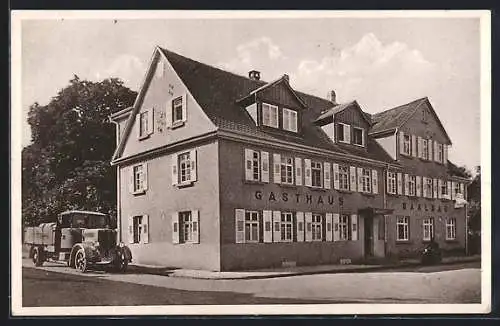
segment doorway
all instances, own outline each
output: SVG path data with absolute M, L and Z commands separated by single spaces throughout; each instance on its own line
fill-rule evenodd
M 374 243 L 373 228 L 374 230 L 373 221 L 373 217 L 371 216 L 366 216 L 364 219 L 364 249 L 365 257 L 373 257 L 374 251 L 373 252 Z

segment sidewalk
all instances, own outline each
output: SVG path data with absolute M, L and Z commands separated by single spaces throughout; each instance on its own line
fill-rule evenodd
M 418 259 L 408 259 L 395 263 L 356 265 L 329 265 L 307 266 L 302 266 L 283 268 L 266 269 L 236 272 L 221 272 L 201 270 L 183 269 L 174 269 L 156 266 L 131 264 L 129 268 L 129 273 L 140 273 L 160 275 L 174 277 L 221 280 L 250 279 L 259 279 L 283 277 L 302 275 L 341 273 L 355 273 L 377 271 L 398 268 L 416 267 L 421 265 Z M 480 254 L 476 256 L 450 257 L 444 257 L 441 265 L 446 265 L 469 262 L 476 262 L 481 260 Z

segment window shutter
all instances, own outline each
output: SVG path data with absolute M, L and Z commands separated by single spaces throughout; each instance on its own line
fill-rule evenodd
M 340 214 L 336 213 L 334 213 L 332 214 L 333 222 L 333 241 L 339 241 L 340 239 L 340 235 L 339 224 Z
M 172 185 L 177 185 L 178 183 L 178 158 L 177 154 L 172 154 L 171 159 L 171 171 Z
M 344 130 L 344 141 L 348 143 L 352 142 L 351 141 L 351 126 L 349 125 L 344 125 L 343 132 Z
M 269 153 L 264 151 L 262 151 L 261 154 L 261 181 L 266 183 L 269 182 Z
M 128 219 L 128 237 L 129 243 L 134 243 L 134 238 L 133 221 L 133 216 L 129 216 Z
M 166 120 L 165 118 L 166 124 L 166 128 L 171 127 L 172 123 L 173 107 L 173 101 L 172 99 L 166 102 L 165 114 Z
M 146 162 L 142 164 L 143 170 L 143 189 L 145 192 L 148 188 L 148 165 L 150 165 Z
M 137 138 L 140 139 L 141 139 L 141 112 L 139 111 L 136 116 L 135 123 L 135 124 L 137 128 Z
M 132 165 L 129 170 L 127 171 L 129 171 L 128 176 L 129 174 L 129 191 L 132 195 L 135 192 L 134 185 L 135 180 L 133 179 L 135 178 L 134 173 L 134 168 Z
M 296 227 L 297 233 L 296 231 L 297 238 L 297 242 L 303 242 L 304 240 L 305 231 L 304 214 L 303 212 L 297 212 L 296 215 Z
M 182 97 L 182 121 L 187 121 L 187 95 L 185 92 Z
M 417 139 L 415 135 L 411 135 L 411 155 L 414 157 L 418 156 L 417 155 Z
M 235 209 L 235 242 L 238 243 L 244 243 L 245 241 L 245 210 L 243 209 Z
M 417 197 L 421 197 L 422 193 L 422 183 L 421 176 L 416 176 L 416 195 Z
M 296 157 L 295 160 L 295 177 L 296 185 L 302 185 L 302 178 L 303 180 L 302 172 L 303 168 L 302 167 L 302 159 L 298 157 Z
M 193 181 L 191 182 L 197 181 L 197 151 L 198 150 L 194 149 L 190 151 L 190 161 L 191 159 L 190 168 L 191 168 L 190 181 Z
M 362 173 L 363 169 L 359 167 L 357 169 L 357 186 L 358 192 L 362 192 L 363 191 L 362 182 L 363 177 Z
M 435 162 L 439 162 L 439 146 L 438 142 L 434 140 L 433 142 L 434 146 L 433 144 L 434 152 L 434 160 Z
M 311 160 L 309 159 L 304 159 L 304 166 L 305 164 L 304 171 L 305 185 L 308 186 L 312 186 L 311 166 Z
M 142 218 L 142 231 L 143 233 L 141 237 L 142 243 L 146 244 L 149 243 L 149 216 L 147 215 L 143 215 Z
M 451 181 L 447 181 L 447 186 L 448 192 L 447 199 L 452 199 L 451 195 L 452 191 L 451 185 Z
M 408 174 L 404 174 L 404 186 L 405 190 L 404 193 L 405 195 L 409 195 L 409 176 Z
M 339 164 L 335 163 L 332 164 L 333 168 L 333 185 L 334 189 L 338 190 L 339 188 Z
M 333 237 L 332 222 L 332 213 L 326 213 L 326 241 L 330 241 L 329 242 L 333 241 Z
M 404 154 L 404 133 L 405 132 L 401 131 L 399 133 L 400 151 L 399 149 L 400 155 L 403 154 Z
M 432 139 L 427 139 L 426 142 L 427 140 L 428 156 L 429 157 L 426 157 L 427 160 L 432 161 L 434 160 L 434 156 L 433 141 Z
M 252 161 L 253 151 L 249 149 L 245 149 L 244 153 L 245 157 L 245 180 L 253 180 L 253 176 Z
M 305 241 L 310 242 L 312 241 L 312 213 L 310 212 L 306 212 L 305 215 Z
M 272 219 L 273 221 L 273 242 L 280 242 L 281 240 L 281 215 L 280 211 L 273 211 Z
M 455 181 L 451 181 L 451 190 L 452 190 L 450 194 L 450 199 L 453 199 L 451 200 L 455 199 L 455 191 L 456 183 Z
M 397 173 L 397 191 L 398 195 L 403 195 L 403 180 L 402 173 Z
M 153 126 L 154 120 L 154 108 L 151 108 L 148 112 L 148 135 L 149 135 L 153 134 L 154 130 L 154 124 Z
M 199 227 L 200 229 L 199 218 L 199 210 L 194 210 L 192 211 L 191 212 L 192 216 L 193 230 L 193 243 L 198 243 L 200 242 L 199 235 L 200 237 Z
M 448 145 L 444 144 L 443 145 L 443 164 L 447 165 L 448 157 Z
M 171 216 L 172 237 L 172 242 L 173 244 L 177 244 L 180 242 L 179 239 L 179 217 L 177 212 L 173 212 Z
M 437 199 L 438 197 L 438 179 L 434 178 L 433 181 L 433 198 Z
M 425 199 L 426 198 L 428 197 L 427 186 L 427 177 L 422 177 L 422 185 L 423 183 L 422 195 Z
M 353 241 L 357 241 L 358 239 L 358 217 L 356 214 L 352 214 L 351 217 L 351 240 Z
M 378 194 L 379 193 L 378 188 L 378 171 L 374 169 L 372 171 L 372 191 L 374 194 Z
M 272 241 L 272 222 L 273 224 L 272 217 L 272 211 L 268 210 L 264 210 L 263 213 L 263 241 L 266 243 L 271 243 Z
M 324 188 L 327 189 L 331 189 L 331 170 L 330 163 L 326 162 L 325 161 L 323 165 L 324 179 Z
M 351 166 L 350 167 L 350 191 L 356 191 L 357 189 L 356 169 L 356 167 L 352 166 Z
M 463 199 L 466 199 L 464 188 L 465 188 L 464 185 L 464 183 L 460 183 L 460 193 L 463 197 Z
M 273 177 L 274 183 L 281 183 L 281 159 L 280 154 L 273 153 Z
M 438 197 L 439 199 L 444 198 L 442 195 L 442 190 L 443 180 L 439 179 L 438 180 Z
M 419 135 L 419 137 L 417 137 L 417 153 L 416 157 L 421 158 L 422 156 L 422 150 L 423 146 L 422 139 Z

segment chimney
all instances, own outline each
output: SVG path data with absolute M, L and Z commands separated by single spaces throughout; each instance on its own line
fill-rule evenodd
M 289 84 L 290 79 L 288 74 L 284 74 L 283 76 L 283 80 L 284 78 Z
M 260 72 L 255 70 L 252 70 L 248 73 L 249 79 L 254 80 L 258 80 L 256 81 L 260 80 Z
M 334 90 L 332 90 L 328 93 L 327 98 L 328 100 L 336 104 L 336 94 Z

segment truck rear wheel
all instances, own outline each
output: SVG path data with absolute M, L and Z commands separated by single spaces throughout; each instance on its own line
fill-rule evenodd
M 33 247 L 33 255 L 32 260 L 35 266 L 40 267 L 38 266 L 42 266 L 44 260 L 43 253 L 43 249 L 42 251 L 39 247 L 35 247 L 34 249 Z

